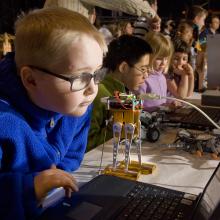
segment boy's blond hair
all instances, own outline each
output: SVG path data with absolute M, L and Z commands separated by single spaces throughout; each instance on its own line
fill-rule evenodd
M 168 59 L 168 64 L 166 70 L 167 71 L 169 67 L 173 53 L 173 45 L 170 39 L 166 37 L 166 36 L 159 32 L 148 32 L 145 36 L 145 38 L 144 38 L 150 45 L 153 51 L 153 52 L 150 56 L 150 64 L 153 68 L 153 64 L 157 58 L 163 57 L 167 57 Z
M 107 47 L 103 38 L 101 34 L 97 30 L 89 21 L 89 20 L 80 14 L 76 12 L 71 11 L 67 9 L 57 7 L 59 8 L 53 8 L 41 9 L 35 10 L 26 15 L 22 16 L 16 21 L 15 26 L 16 33 L 15 48 L 15 57 L 16 63 L 19 68 L 26 65 L 30 65 L 47 68 L 52 68 L 61 63 L 66 59 L 71 43 L 79 38 L 84 35 L 88 36 L 96 41 L 100 46 L 104 54 L 107 50 Z

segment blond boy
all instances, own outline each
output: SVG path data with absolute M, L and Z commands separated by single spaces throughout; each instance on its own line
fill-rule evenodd
M 73 191 L 77 190 L 76 180 L 68 172 L 78 168 L 82 160 L 87 142 L 87 136 L 90 123 L 91 104 L 97 93 L 99 83 L 104 76 L 103 71 L 101 70 L 103 54 L 106 50 L 106 46 L 102 37 L 86 18 L 79 14 L 63 8 L 43 9 L 34 11 L 18 19 L 16 23 L 16 31 L 15 54 L 8 54 L 0 64 L 0 182 L 0 213 L 1 219 L 30 219 L 41 213 L 40 202 L 52 188 L 64 187 L 68 196 Z

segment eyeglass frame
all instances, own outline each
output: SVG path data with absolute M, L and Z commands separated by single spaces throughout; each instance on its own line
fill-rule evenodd
M 141 72 L 143 75 L 147 73 L 151 72 L 152 68 L 150 67 L 146 67 L 149 69 L 145 71 L 144 71 L 140 69 L 134 65 L 131 65 L 129 66 Z
M 70 91 L 73 92 L 79 91 L 85 89 L 90 83 L 92 79 L 92 78 L 96 77 L 97 74 L 95 74 L 96 70 L 93 74 L 86 72 L 79 74 L 81 75 L 76 76 L 72 76 L 68 77 L 60 74 L 54 73 L 44 68 L 38 67 L 32 65 L 28 65 L 28 67 L 38 70 L 49 75 L 51 75 L 64 80 L 70 82 Z M 79 78 L 82 77 L 83 73 L 85 76 L 85 74 L 89 74 L 90 78 L 90 79 L 83 88 L 79 89 L 73 89 L 72 87 L 74 80 Z M 101 78 L 100 82 L 96 83 L 94 79 L 94 82 L 96 85 L 100 83 L 104 78 L 106 74 L 105 68 L 101 68 L 101 69 L 98 70 L 104 69 L 104 71 L 102 79 Z

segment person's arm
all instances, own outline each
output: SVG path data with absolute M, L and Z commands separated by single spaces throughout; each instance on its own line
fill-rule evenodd
M 183 65 L 183 66 L 181 69 L 174 66 L 173 67 L 173 72 L 180 77 L 180 81 L 178 83 L 173 79 L 167 79 L 167 83 L 168 91 L 170 91 L 172 95 L 173 95 L 177 98 L 181 98 L 183 99 L 191 95 L 192 95 L 194 88 L 194 81 L 193 70 L 190 64 L 186 63 L 188 64 Z
M 181 75 L 181 79 L 179 89 L 179 93 L 182 98 L 184 98 L 188 97 L 192 95 L 194 90 L 194 73 L 192 67 L 188 62 L 187 64 L 183 65 L 183 74 Z
M 33 180 L 34 179 L 33 175 L 29 174 L 30 175 L 25 175 L 21 173 L 11 172 L 4 172 L 0 171 L 0 212 L 1 220 L 5 220 L 18 219 L 20 220 L 31 219 L 31 217 L 36 216 L 40 214 L 42 210 L 38 207 L 37 202 L 35 195 Z
M 179 94 L 178 93 L 178 88 L 176 83 L 174 79 L 167 79 L 167 89 L 174 97 L 179 98 L 180 98 Z
M 186 97 L 187 90 L 186 85 L 187 83 L 188 85 L 188 77 L 185 75 L 181 75 L 180 77 L 180 81 L 178 85 L 173 77 L 173 79 L 167 79 L 167 89 L 174 97 L 179 98 L 181 99 Z
M 20 126 L 22 122 L 18 113 L 15 114 L 13 110 L 11 110 L 8 102 L 1 102 L 0 108 L 1 110 L 0 118 L 1 122 L 0 131 L 1 129 L 0 136 L 0 219 L 3 220 L 19 219 L 20 220 L 30 219 L 34 216 L 37 216 L 42 210 L 38 206 L 38 202 L 35 195 L 34 183 L 34 179 L 35 173 L 31 173 L 28 169 L 28 164 L 25 159 L 24 151 L 21 143 L 28 143 L 27 139 L 31 138 L 29 134 L 25 135 L 27 133 L 23 131 L 28 129 L 24 126 Z M 17 145 L 19 145 L 18 150 L 15 150 Z
M 38 202 L 38 206 L 40 206 L 42 201 L 52 189 L 62 187 L 66 190 L 65 191 L 67 197 L 71 197 L 71 193 L 78 190 L 77 182 L 71 174 L 63 170 L 59 169 L 54 165 L 53 165 L 48 169 L 44 170 L 38 173 L 37 174 L 34 178 L 34 190 L 37 201 Z
M 179 97 L 183 99 L 187 97 L 188 89 L 188 75 L 184 74 L 182 74 L 181 77 L 179 84 L 177 87 L 177 92 L 179 96 Z
M 142 16 L 148 18 L 148 22 L 152 29 L 153 30 L 157 29 L 158 25 L 161 21 L 160 17 L 156 14 L 156 12 L 152 9 L 147 1 L 139 0 L 71 0 L 67 1 L 59 0 L 46 0 L 45 5 L 44 3 L 44 8 L 57 7 L 62 7 L 67 8 L 71 10 L 76 11 L 82 14 L 87 17 L 89 17 L 88 9 L 89 10 L 91 10 L 91 7 L 96 6 L 110 10 L 119 11 L 121 11 L 125 13 L 138 16 Z
M 95 6 L 86 4 L 83 2 L 82 4 L 81 0 L 50 0 L 46 0 L 44 4 L 44 8 L 59 7 L 67 8 L 67 9 L 78 12 L 83 15 L 89 19 L 93 19 L 89 16 L 94 16 L 93 11 L 94 7 Z M 90 20 L 91 22 L 93 21 L 91 20 Z
M 20 219 L 18 220 L 34 219 L 41 214 L 43 210 L 40 205 L 42 200 L 47 194 L 51 190 L 58 187 L 64 187 L 67 196 L 70 196 L 71 192 L 78 190 L 76 183 L 72 175 L 66 172 L 55 167 L 51 167 L 51 168 L 38 173 L 39 172 L 31 172 L 25 173 L 25 169 L 23 172 L 19 171 L 13 170 L 13 172 L 10 171 L 10 164 L 6 163 L 7 159 L 6 155 L 4 153 L 3 149 L 10 146 L 9 140 L 4 142 L 9 144 L 8 145 L 0 146 L 0 208 L 0 212 L 1 220 L 5 220 Z
M 121 11 L 128 14 L 139 16 L 143 16 L 151 19 L 155 17 L 156 16 L 156 12 L 152 9 L 147 1 L 139 0 L 81 0 L 81 1 L 90 5 L 92 5 L 107 9 L 117 11 Z
M 192 68 L 190 64 L 188 64 L 189 68 L 188 66 L 188 88 L 187 97 L 191 96 L 192 94 L 193 96 L 194 88 L 194 83 L 195 85 L 194 78 L 194 73 Z
M 34 219 L 41 214 L 43 210 L 40 204 L 41 200 L 46 196 L 48 192 L 55 188 L 59 187 L 63 187 L 66 191 L 66 195 L 70 197 L 72 191 L 78 191 L 78 186 L 77 188 L 76 182 L 72 175 L 64 171 L 59 169 L 52 168 L 38 173 L 34 173 L 24 174 L 17 172 L 0 172 L 0 212 L 1 220 L 5 220 L 20 219 L 18 220 Z
M 67 151 L 62 160 L 58 165 L 57 163 L 57 167 L 66 171 L 73 171 L 78 169 L 83 159 L 87 144 L 88 133 L 90 126 L 91 117 L 92 109 L 92 105 L 90 105 L 87 110 L 86 112 L 83 116 L 71 118 L 66 117 L 66 118 L 62 120 L 67 120 L 63 123 L 70 125 L 65 128 L 62 129 L 69 133 L 68 128 L 73 126 L 70 124 L 73 124 L 75 128 L 74 127 L 73 133 L 73 137 L 69 146 Z
M 152 9 L 147 1 L 139 0 L 76 0 L 71 0 L 67 1 L 59 0 L 46 0 L 44 7 L 63 7 L 71 9 L 71 7 L 75 6 L 81 2 L 90 5 L 96 6 L 110 10 L 119 11 L 121 11 L 128 14 L 139 16 L 144 16 L 153 19 L 157 13 Z

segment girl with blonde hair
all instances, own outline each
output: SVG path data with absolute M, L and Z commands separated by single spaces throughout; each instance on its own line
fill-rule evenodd
M 166 96 L 167 94 L 167 86 L 166 79 L 165 75 L 168 69 L 171 59 L 173 52 L 173 47 L 171 41 L 162 34 L 160 33 L 154 32 L 150 32 L 145 35 L 145 40 L 149 43 L 153 50 L 153 54 L 151 56 L 150 60 L 151 66 L 151 70 L 149 74 L 149 77 L 146 79 L 144 84 L 139 88 L 138 93 L 154 93 L 161 96 Z M 144 101 L 144 109 L 148 111 L 152 111 L 154 110 L 159 106 L 167 102 L 164 98 L 159 100 L 148 100 Z

